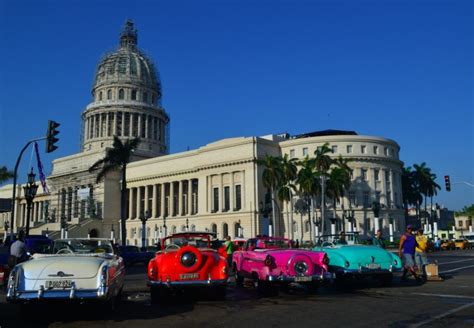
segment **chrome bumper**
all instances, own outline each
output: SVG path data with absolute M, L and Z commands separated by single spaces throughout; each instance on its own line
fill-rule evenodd
M 15 288 L 8 288 L 6 298 L 8 302 L 34 301 L 43 300 L 82 300 L 86 299 L 91 300 L 107 301 L 109 297 L 109 287 L 101 287 L 97 289 L 77 289 L 73 284 L 73 288 L 61 290 L 57 289 L 44 289 L 43 285 L 39 290 L 18 290 Z
M 361 266 L 357 269 L 345 269 L 347 268 L 340 269 L 336 269 L 336 272 L 345 274 L 346 275 L 368 275 L 387 274 L 398 272 L 399 272 L 403 269 L 391 266 L 387 269 L 371 269 Z
M 152 287 L 157 287 L 164 286 L 169 288 L 178 287 L 191 287 L 214 286 L 224 286 L 227 284 L 227 280 L 213 280 L 207 279 L 209 280 L 197 280 L 175 281 L 156 281 L 148 280 L 147 282 L 147 286 Z
M 301 276 L 302 277 L 310 277 L 311 279 L 312 280 L 304 281 L 296 281 L 301 277 L 299 276 L 277 275 L 268 275 L 266 278 L 267 281 L 272 282 L 287 282 L 308 283 L 313 282 L 332 281 L 335 277 L 333 273 L 329 272 L 325 272 L 324 274 L 308 276 Z

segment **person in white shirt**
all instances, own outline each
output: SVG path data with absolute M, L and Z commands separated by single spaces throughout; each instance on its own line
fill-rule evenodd
M 22 230 L 18 233 L 17 240 L 11 245 L 10 250 L 10 255 L 8 260 L 8 264 L 10 268 L 12 268 L 17 264 L 22 262 L 26 260 L 27 256 L 26 255 L 27 250 L 26 249 L 26 245 L 24 241 L 24 235 L 25 235 L 23 230 Z

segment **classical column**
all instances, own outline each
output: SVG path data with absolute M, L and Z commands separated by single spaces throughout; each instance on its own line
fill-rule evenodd
M 131 219 L 132 219 L 134 205 L 133 207 L 133 201 L 134 189 L 136 188 L 129 188 L 129 211 L 128 218 Z
M 117 135 L 117 126 L 118 113 L 116 112 L 113 113 L 114 117 L 114 121 L 113 119 L 114 122 L 112 130 L 112 136 Z
M 88 139 L 88 122 L 89 124 L 88 118 L 85 118 L 84 123 L 84 129 L 83 134 L 84 132 L 83 136 L 84 134 L 84 141 Z
M 158 186 L 159 185 L 155 184 L 153 186 L 153 190 L 152 207 L 152 217 L 154 218 L 158 217 L 157 213 L 157 209 L 158 191 Z
M 147 185 L 144 188 L 144 210 L 143 208 L 144 213 L 149 210 L 148 205 L 149 193 L 149 189 Z
M 105 135 L 103 135 L 107 137 L 109 136 L 108 131 L 109 133 L 109 126 L 110 122 L 109 117 L 109 113 L 104 114 L 106 115 L 105 131 Z
M 141 114 L 137 114 L 137 136 L 141 138 L 141 134 L 142 126 L 141 122 L 142 120 L 142 116 Z
M 141 206 L 141 186 L 139 187 L 137 187 L 137 191 L 136 208 L 137 206 L 136 214 L 135 218 L 139 218 L 142 209 Z
M 148 138 L 148 124 L 149 116 L 147 115 L 145 115 L 145 137 L 143 138 Z
M 187 214 L 190 215 L 192 214 L 192 190 L 193 180 L 191 179 L 189 180 L 188 181 L 188 194 L 187 198 L 188 208 Z
M 234 202 L 234 196 L 235 198 L 234 191 L 235 188 L 234 183 L 234 174 L 232 171 L 230 174 L 230 188 L 229 192 L 230 202 L 230 211 L 233 211 L 235 207 Z
M 386 205 L 384 206 L 388 206 L 389 201 L 387 197 L 387 189 L 388 191 L 387 185 L 387 181 L 386 177 L 388 173 L 388 171 L 386 170 L 381 170 L 382 173 L 383 171 L 383 176 L 381 182 L 382 182 L 381 185 L 382 186 L 381 190 L 381 194 L 384 195 L 384 201 L 381 200 L 380 203 Z
M 395 191 L 396 189 L 394 185 L 394 174 L 393 170 L 390 169 L 389 174 L 390 174 L 389 178 L 390 186 L 390 201 L 391 207 L 394 207 L 395 205 Z
M 160 204 L 161 210 L 161 217 L 164 217 L 165 213 L 165 183 L 162 183 L 161 186 L 161 200 L 160 198 L 161 206 Z
M 129 135 L 127 136 L 133 136 L 133 128 L 134 114 L 130 113 L 129 114 Z
M 169 208 L 170 215 L 168 216 L 174 216 L 177 214 L 174 211 L 174 183 L 172 180 L 170 183 L 170 206 L 169 204 L 170 210 Z
M 122 119 L 121 122 L 121 132 L 120 136 L 125 136 L 124 132 L 125 128 L 125 112 L 121 112 Z
M 177 205 L 178 211 L 177 216 L 182 216 L 184 211 L 183 210 L 184 205 L 182 200 L 183 194 L 183 180 L 179 180 L 181 181 L 178 181 L 178 197 L 177 201 L 178 207 Z

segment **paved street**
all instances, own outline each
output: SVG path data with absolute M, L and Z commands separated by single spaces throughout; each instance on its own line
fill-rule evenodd
M 474 327 L 474 250 L 436 252 L 430 258 L 439 262 L 441 272 L 447 279 L 443 282 L 429 282 L 420 286 L 411 281 L 402 284 L 398 278 L 392 287 L 384 288 L 366 283 L 358 283 L 356 287 L 350 290 L 338 290 L 334 288 L 321 288 L 316 295 L 308 295 L 304 290 L 294 290 L 280 293 L 278 297 L 260 298 L 252 288 L 236 289 L 233 284 L 228 287 L 228 294 L 225 301 L 215 301 L 206 299 L 206 295 L 190 295 L 178 298 L 170 305 L 151 305 L 145 282 L 144 266 L 129 268 L 123 300 L 115 314 L 106 313 L 97 305 L 51 306 L 40 309 L 28 319 L 20 318 L 17 306 L 5 303 L 5 295 L 0 293 L 0 328 L 19 327 L 170 327 L 186 326 L 227 327 L 313 327 L 320 322 L 333 327 L 351 326 L 356 327 Z

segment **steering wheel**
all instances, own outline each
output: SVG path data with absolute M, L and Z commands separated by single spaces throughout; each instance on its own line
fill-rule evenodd
M 55 253 L 58 254 L 73 254 L 73 251 L 68 248 L 63 248 L 59 250 Z
M 324 241 L 321 246 L 324 247 L 333 247 L 336 245 L 332 242 L 328 241 Z
M 180 246 L 176 244 L 170 244 L 166 246 L 165 250 L 180 249 Z

